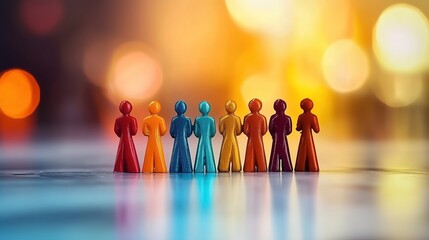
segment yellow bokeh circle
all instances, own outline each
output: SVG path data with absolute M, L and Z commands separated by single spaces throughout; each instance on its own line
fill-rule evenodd
M 368 77 L 369 73 L 369 62 L 365 53 L 355 42 L 349 39 L 342 39 L 331 44 L 325 52 L 322 63 L 323 73 L 326 80 L 331 88 L 339 92 L 350 92 L 359 89 L 364 83 Z
M 428 20 L 424 14 L 416 7 L 406 4 L 400 3 L 391 6 L 384 10 L 378 19 L 374 28 L 373 39 L 373 49 L 378 61 L 382 67 L 391 72 L 402 73 L 420 73 L 429 68 L 429 25 Z

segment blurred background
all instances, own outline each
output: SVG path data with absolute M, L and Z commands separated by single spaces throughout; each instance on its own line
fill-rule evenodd
M 39 135 L 66 136 L 101 132 L 107 138 L 116 139 L 112 131 L 114 120 L 119 114 L 118 104 L 127 98 L 134 106 L 133 115 L 140 120 L 148 114 L 147 104 L 156 98 L 163 106 L 162 114 L 168 123 L 174 115 L 174 104 L 178 99 L 188 102 L 188 114 L 192 119 L 198 115 L 198 103 L 203 100 L 211 102 L 213 118 L 218 119 L 224 114 L 224 103 L 230 99 L 238 103 L 237 114 L 242 117 L 248 112 L 247 102 L 256 96 L 264 102 L 262 113 L 268 117 L 273 113 L 272 105 L 275 99 L 284 98 L 288 104 L 287 114 L 292 117 L 294 125 L 300 112 L 299 103 L 305 97 L 311 98 L 315 105 L 313 112 L 318 115 L 321 129 L 318 137 L 333 140 L 391 140 L 426 139 L 429 135 L 428 81 L 429 57 L 429 2 L 424 0 L 397 1 L 393 0 L 364 1 L 358 0 L 207 0 L 155 1 L 73 0 L 12 0 L 0 2 L 0 47 L 0 133 L 2 143 L 28 141 Z M 297 141 L 300 135 L 295 132 L 290 137 Z

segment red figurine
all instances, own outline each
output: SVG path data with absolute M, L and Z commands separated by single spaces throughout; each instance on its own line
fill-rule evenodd
M 114 131 L 120 139 L 114 168 L 114 172 L 127 172 L 136 173 L 140 172 L 139 164 L 135 148 L 133 141 L 132 136 L 136 135 L 138 128 L 136 119 L 130 115 L 132 108 L 131 102 L 126 101 L 122 101 L 120 104 L 119 109 L 123 116 L 117 118 L 115 122 Z
M 250 172 L 259 171 L 257 172 L 267 171 L 266 160 L 263 142 L 262 136 L 267 132 L 267 122 L 265 117 L 259 113 L 262 107 L 262 103 L 259 99 L 255 98 L 250 101 L 248 105 L 251 112 L 244 117 L 243 128 L 243 132 L 248 138 L 244 165 L 243 172 Z
M 313 108 L 313 102 L 307 98 L 302 100 L 300 105 L 304 112 L 299 117 L 297 122 L 297 126 L 296 130 L 301 132 L 300 142 L 299 142 L 295 171 L 301 171 L 318 172 L 319 168 L 317 158 L 315 147 L 311 130 L 317 133 L 320 131 L 317 116 L 311 113 L 311 109 Z

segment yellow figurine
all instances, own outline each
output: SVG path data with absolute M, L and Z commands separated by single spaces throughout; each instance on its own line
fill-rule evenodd
M 223 135 L 223 139 L 220 153 L 220 157 L 218 167 L 219 172 L 230 172 L 230 165 L 232 162 L 232 172 L 240 172 L 242 168 L 241 163 L 240 157 L 239 148 L 236 136 L 240 135 L 242 131 L 241 126 L 241 119 L 237 116 L 234 113 L 237 107 L 235 101 L 226 101 L 225 107 L 227 114 L 220 118 L 219 127 L 219 132 Z
M 145 136 L 148 136 L 148 141 L 143 165 L 142 172 L 167 172 L 162 144 L 161 138 L 166 132 L 166 127 L 165 120 L 157 114 L 161 109 L 160 103 L 156 101 L 153 101 L 149 104 L 148 109 L 151 115 L 143 119 L 143 127 L 142 131 Z

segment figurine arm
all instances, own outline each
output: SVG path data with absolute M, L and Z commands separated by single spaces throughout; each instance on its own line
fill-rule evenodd
M 267 122 L 265 116 L 262 116 L 263 119 L 261 129 L 261 134 L 264 135 L 266 134 L 267 130 Z
M 219 130 L 220 134 L 224 135 L 224 130 L 225 132 L 224 125 L 224 121 L 222 117 L 219 122 Z
M 174 117 L 171 122 L 170 129 L 170 136 L 173 138 L 177 137 L 176 136 L 175 131 L 176 133 L 175 128 L 175 123 L 174 119 L 175 121 Z
M 186 132 L 187 130 L 186 135 L 188 137 L 190 137 L 192 135 L 193 127 L 190 119 L 188 117 L 186 125 Z
M 286 135 L 288 135 L 292 133 L 292 121 L 290 117 L 287 117 L 287 128 Z
M 236 117 L 236 119 L 235 124 L 236 124 L 235 128 L 235 132 L 237 136 L 241 134 L 242 132 L 242 128 L 241 119 L 238 117 Z
M 216 131 L 215 120 L 213 119 L 211 119 L 210 123 L 211 127 L 210 125 L 210 132 L 211 130 L 210 135 L 212 137 L 214 137 L 216 133 Z
M 299 116 L 297 121 L 297 125 L 296 129 L 297 131 L 301 131 L 302 129 L 301 120 L 301 116 Z
M 150 132 L 146 122 L 147 121 L 143 120 L 142 127 L 142 131 L 143 135 L 148 136 L 149 136 Z
M 114 130 L 115 134 L 119 137 L 121 137 L 122 133 L 121 134 L 121 130 L 120 128 L 117 120 L 115 121 Z
M 132 118 L 132 120 L 130 128 L 130 133 L 132 136 L 136 135 L 138 130 L 138 126 L 136 118 Z
M 166 126 L 166 124 L 164 118 L 160 117 L 160 127 L 159 125 L 160 129 L 160 134 L 161 136 L 165 135 L 166 131 L 167 131 Z
M 275 124 L 273 123 L 274 117 L 276 115 L 274 115 L 270 117 L 269 126 L 268 128 L 271 135 L 272 136 L 274 137 L 274 134 L 276 130 Z
M 249 125 L 247 120 L 247 116 L 245 117 L 244 117 L 242 129 L 242 132 L 247 136 L 249 136 Z
M 195 119 L 194 124 L 194 132 L 195 136 L 199 138 L 200 136 L 200 132 L 199 125 L 197 119 Z
M 320 130 L 318 121 L 317 116 L 314 115 L 313 118 L 312 124 L 312 128 L 315 133 L 319 133 Z

